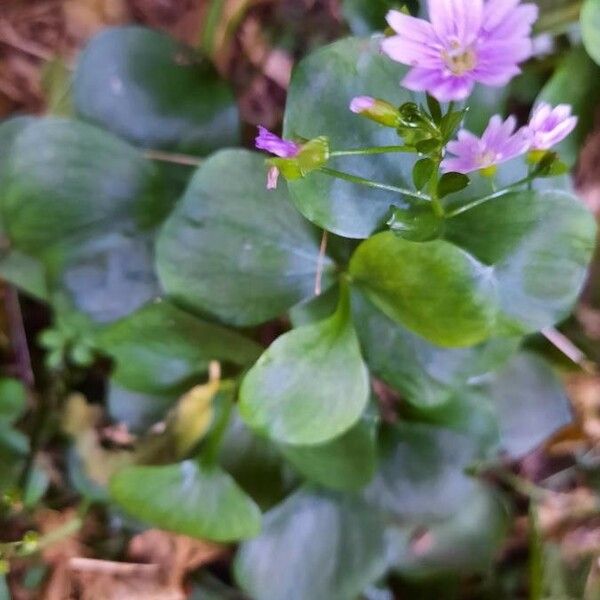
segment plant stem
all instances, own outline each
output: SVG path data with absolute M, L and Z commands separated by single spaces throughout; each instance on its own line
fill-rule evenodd
M 389 191 L 407 196 L 413 198 L 421 200 L 431 200 L 431 198 L 421 193 L 411 190 L 377 182 L 354 175 L 347 173 L 324 167 L 321 167 L 320 172 L 332 177 L 368 187 Z
M 331 158 L 350 156 L 375 155 L 389 153 L 413 153 L 417 151 L 414 147 L 405 145 L 398 145 L 396 146 L 390 146 L 372 147 L 353 149 L 336 151 L 332 151 L 330 154 Z
M 198 166 L 204 161 L 201 158 L 183 154 L 172 153 L 156 150 L 146 150 L 144 153 L 145 158 L 158 161 L 183 165 L 186 166 Z
M 520 187 L 528 183 L 535 178 L 535 174 L 528 176 L 505 188 L 494 192 L 488 195 L 461 206 L 446 214 L 447 218 L 452 218 L 464 213 L 484 203 L 504 196 L 516 190 Z

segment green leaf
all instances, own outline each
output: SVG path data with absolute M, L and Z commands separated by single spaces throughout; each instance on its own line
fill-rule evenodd
M 108 28 L 93 38 L 80 56 L 74 78 L 74 101 L 77 112 L 85 118 L 142 147 L 196 154 L 206 154 L 218 148 L 237 145 L 239 141 L 239 117 L 234 97 L 228 85 L 220 79 L 208 59 L 202 58 L 192 50 L 163 33 L 136 26 Z
M 387 223 L 388 227 L 398 236 L 410 241 L 421 242 L 430 241 L 438 238 L 442 234 L 444 223 L 443 219 L 434 213 L 432 209 L 431 203 L 423 203 L 406 208 L 402 208 L 392 207 L 392 215 Z
M 427 106 L 429 110 L 431 116 L 434 122 L 438 124 L 441 123 L 442 116 L 442 109 L 439 101 L 435 98 L 429 94 L 426 94 L 426 98 Z
M 582 7 L 580 16 L 581 30 L 584 46 L 588 53 L 596 63 L 600 65 L 600 2 L 597 0 L 585 0 Z
M 415 163 L 412 174 L 413 182 L 417 190 L 422 190 L 431 178 L 436 168 L 435 162 L 429 158 L 424 158 Z
M 159 297 L 161 291 L 154 268 L 154 232 L 144 232 L 125 226 L 120 232 L 117 225 L 114 231 L 103 233 L 91 239 L 85 239 L 85 233 L 68 239 L 63 243 L 56 244 L 44 253 L 43 260 L 46 266 L 50 300 L 59 312 L 75 310 L 86 314 L 97 323 L 109 323 L 128 315 L 138 309 L 146 303 Z
M 570 404 L 562 384 L 547 363 L 536 355 L 524 352 L 513 358 L 509 364 L 493 376 L 490 381 L 483 385 L 482 392 L 491 398 L 500 426 L 502 448 L 511 456 L 517 458 L 529 453 L 546 440 L 559 429 L 571 422 L 573 418 L 570 409 Z
M 392 570 L 405 576 L 415 577 L 450 576 L 484 573 L 490 568 L 505 538 L 509 523 L 509 515 L 506 505 L 498 494 L 479 483 L 454 514 L 440 522 L 427 520 L 401 525 L 393 525 L 387 529 L 388 553 Z
M 458 192 L 466 188 L 470 183 L 469 177 L 463 174 L 454 172 L 449 172 L 443 174 L 438 183 L 437 189 L 439 198 L 443 198 L 448 195 Z
M 451 400 L 457 390 L 463 388 L 469 379 L 483 375 L 503 364 L 516 350 L 519 344 L 519 338 L 494 339 L 470 348 L 444 348 L 436 346 L 393 321 L 382 313 L 356 289 L 352 297 L 353 318 L 364 356 L 371 373 L 402 393 L 406 400 L 418 407 L 444 406 Z
M 262 356 L 246 376 L 240 389 L 240 414 L 249 426 L 277 441 L 300 446 L 323 444 L 348 431 L 359 419 L 367 405 L 369 397 L 369 375 L 361 357 L 358 341 L 350 317 L 349 293 L 344 289 L 336 313 L 326 320 L 290 331 L 277 339 Z
M 59 118 L 44 118 L 29 122 L 14 138 L 9 155 L 0 167 L 1 198 L 1 213 L 7 236 L 15 248 L 34 255 L 43 253 L 51 245 L 76 235 L 82 238 L 90 238 L 114 229 L 116 224 L 130 222 L 138 226 L 146 226 L 155 221 L 160 211 L 164 210 L 160 180 L 154 167 L 135 150 L 110 134 L 83 123 Z
M 593 216 L 576 197 L 565 192 L 523 192 L 510 194 L 479 206 L 447 221 L 445 230 L 447 238 L 469 252 L 483 263 L 482 268 L 491 270 L 497 293 L 498 313 L 494 334 L 499 335 L 520 335 L 541 330 L 562 320 L 567 317 L 583 286 L 596 239 L 596 225 Z
M 398 238 L 391 232 L 379 234 L 361 244 L 352 258 L 350 271 L 354 281 L 380 309 L 391 318 L 437 345 L 458 347 L 473 345 L 493 337 L 524 335 L 551 326 L 568 315 L 584 283 L 587 268 L 595 242 L 596 226 L 591 214 L 574 196 L 560 192 L 516 192 L 484 203 L 445 222 L 445 240 L 416 244 Z
M 237 485 L 230 476 L 219 468 L 206 466 L 191 460 L 165 466 L 131 466 L 118 471 L 111 479 L 109 489 L 111 497 L 131 515 L 156 527 L 197 538 L 220 542 L 229 542 L 252 537 L 259 533 L 261 517 L 258 507 Z
M 289 90 L 284 123 L 284 136 L 288 138 L 301 137 L 310 139 L 323 135 L 329 136 L 332 151 L 371 146 L 398 145 L 398 137 L 394 129 L 376 126 L 370 121 L 352 113 L 348 108 L 353 97 L 368 94 L 388 100 L 397 105 L 413 99 L 409 92 L 398 86 L 398 82 L 406 71 L 405 67 L 393 62 L 379 52 L 379 39 L 365 40 L 349 38 L 334 43 L 311 54 L 296 67 Z M 354 238 L 366 238 L 381 226 L 387 216 L 390 205 L 408 206 L 398 194 L 357 185 L 318 173 L 313 173 L 306 178 L 288 183 L 294 203 L 307 218 L 321 227 L 345 237 Z M 410 180 L 414 156 L 407 154 L 388 154 L 375 156 L 361 156 L 344 159 L 342 170 L 375 180 L 405 187 Z
M 491 337 L 496 315 L 495 299 L 496 291 L 490 276 L 476 259 L 461 249 L 443 240 L 421 243 L 410 242 L 400 238 L 391 231 L 377 235 L 362 243 L 354 254 L 350 266 L 350 272 L 355 283 L 359 285 L 376 306 L 393 319 L 436 344 L 444 346 L 470 346 Z
M 600 67 L 593 61 L 582 47 L 576 47 L 565 55 L 555 73 L 542 90 L 538 97 L 538 101 L 546 101 L 553 105 L 564 103 L 572 105 L 573 113 L 578 116 L 578 125 L 574 132 L 558 145 L 555 149 L 563 160 L 570 166 L 574 165 L 585 140 L 594 127 L 595 123 L 595 108 L 600 96 Z
M 160 301 L 148 305 L 136 312 L 104 329 L 97 338 L 97 347 L 115 360 L 116 366 L 113 377 L 118 384 L 132 390 L 156 395 L 182 391 L 207 373 L 209 362 L 214 360 L 242 367 L 253 362 L 259 357 L 262 350 L 260 346 L 239 334 L 223 327 L 203 321 L 177 308 L 168 302 Z
M 240 417 L 237 408 L 233 414 L 219 450 L 219 463 L 227 472 L 231 474 L 243 490 L 255 500 L 262 509 L 269 509 L 281 501 L 297 482 L 297 478 L 285 464 L 280 452 L 276 446 L 268 440 L 258 436 L 247 427 Z
M 375 479 L 367 489 L 365 494 L 370 503 L 394 519 L 427 519 L 443 518 L 457 511 L 473 492 L 475 481 L 463 472 L 478 456 L 480 451 L 479 444 L 469 435 L 456 431 L 424 424 L 408 422 L 400 422 L 381 431 L 380 469 Z
M 300 490 L 265 515 L 263 529 L 260 536 L 241 545 L 234 564 L 235 577 L 241 588 L 251 597 L 262 600 L 284 600 L 299 599 L 322 600 L 350 600 L 358 597 L 363 589 L 383 574 L 385 567 L 383 529 L 379 517 L 360 500 L 352 495 L 312 490 Z M 299 555 L 302 559 L 301 569 L 298 564 Z
M 11 424 L 19 418 L 26 408 L 26 392 L 22 382 L 15 379 L 5 378 L 0 378 L 0 427 Z
M 283 185 L 279 190 L 267 191 L 265 185 L 266 169 L 260 155 L 243 150 L 230 150 L 217 153 L 208 159 L 197 172 L 184 196 L 166 223 L 159 237 L 157 251 L 157 263 L 160 279 L 166 291 L 176 302 L 201 312 L 209 313 L 228 323 L 241 326 L 261 323 L 279 315 L 298 302 L 313 295 L 319 259 L 319 235 L 297 212 L 289 202 Z M 332 261 L 324 258 L 323 289 L 332 284 Z
M 359 490 L 371 481 L 375 473 L 377 460 L 375 439 L 376 431 L 376 419 L 371 415 L 365 415 L 355 426 L 346 433 L 335 439 L 325 444 L 316 446 L 302 446 L 282 445 L 278 446 L 286 459 L 306 478 L 327 488 L 338 490 Z

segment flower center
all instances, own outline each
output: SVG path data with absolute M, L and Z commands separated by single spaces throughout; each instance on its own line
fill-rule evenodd
M 458 42 L 452 42 L 450 48 L 442 51 L 442 57 L 449 70 L 455 75 L 460 76 L 474 69 L 477 65 L 477 57 L 475 51 L 471 48 L 462 48 Z
M 498 159 L 499 161 L 500 155 L 492 150 L 488 150 L 481 153 L 478 158 L 478 161 L 482 168 L 486 168 L 491 166 L 495 164 Z

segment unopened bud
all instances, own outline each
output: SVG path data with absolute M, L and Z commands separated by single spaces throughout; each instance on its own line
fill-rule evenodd
M 393 128 L 397 128 L 399 123 L 399 113 L 398 109 L 386 101 L 367 96 L 358 96 L 351 101 L 350 110 L 356 114 L 363 116 L 384 126 Z

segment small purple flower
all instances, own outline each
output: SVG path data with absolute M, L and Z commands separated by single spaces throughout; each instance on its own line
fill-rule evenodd
M 258 127 L 259 133 L 255 140 L 255 146 L 257 149 L 264 150 L 276 156 L 283 158 L 290 158 L 296 156 L 300 150 L 300 146 L 292 141 L 283 139 L 272 133 L 263 126 Z
M 532 56 L 531 28 L 537 17 L 538 9 L 534 4 L 521 4 L 519 0 L 428 0 L 430 22 L 393 10 L 388 13 L 387 21 L 397 34 L 384 40 L 382 44 L 382 51 L 392 59 L 412 67 L 401 83 L 412 91 L 426 91 L 442 102 L 465 99 L 469 96 L 476 82 L 495 87 L 506 85 L 520 71 L 518 64 Z
M 527 129 L 530 137 L 530 150 L 548 150 L 566 138 L 575 128 L 578 121 L 577 117 L 572 116 L 572 108 L 570 105 L 562 104 L 553 108 L 549 103 L 541 102 L 534 109 Z
M 458 140 L 448 143 L 446 150 L 455 156 L 445 158 L 440 165 L 444 172 L 457 172 L 466 174 L 474 171 L 488 169 L 525 153 L 529 149 L 530 145 L 526 128 L 522 128 L 515 132 L 516 126 L 516 119 L 512 116 L 503 121 L 499 115 L 495 115 L 491 119 L 481 138 L 464 129 L 458 132 Z
M 255 140 L 255 146 L 257 149 L 264 150 L 280 158 L 293 158 L 299 153 L 301 146 L 292 141 L 283 139 L 274 134 L 262 126 L 258 126 L 259 133 Z M 269 168 L 267 176 L 267 189 L 271 190 L 277 188 L 278 180 L 280 172 L 276 165 Z
M 356 114 L 360 114 L 371 109 L 375 106 L 376 102 L 375 98 L 368 96 L 359 96 L 352 99 L 349 107 L 352 112 Z

